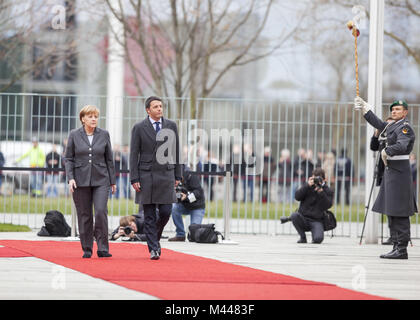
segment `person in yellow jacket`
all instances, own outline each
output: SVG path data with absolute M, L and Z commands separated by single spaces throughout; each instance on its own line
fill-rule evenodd
M 37 138 L 33 138 L 32 141 L 33 145 L 31 149 L 16 160 L 16 164 L 17 163 L 26 158 L 29 157 L 30 165 L 31 168 L 39 168 L 44 167 L 46 159 L 45 153 L 43 151 L 39 146 Z M 31 173 L 30 186 L 31 196 L 41 196 L 42 194 L 43 181 L 42 176 L 43 178 L 43 172 L 33 171 Z

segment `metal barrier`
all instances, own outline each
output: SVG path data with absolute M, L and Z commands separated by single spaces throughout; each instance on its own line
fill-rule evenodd
M 207 173 L 190 171 L 193 174 L 207 176 L 227 176 L 226 182 L 227 180 L 225 191 L 226 196 L 224 200 L 223 210 L 224 226 L 224 243 L 228 243 L 230 240 L 230 226 L 231 220 L 230 197 L 230 183 L 231 172 L 221 172 L 215 173 L 209 172 Z M 31 172 L 35 174 L 41 172 L 47 174 L 57 174 L 55 173 L 65 172 L 65 169 L 61 168 L 33 168 L 11 167 L 0 167 L 3 171 L 26 171 Z M 77 233 L 77 216 L 75 206 L 73 201 L 71 201 L 71 216 L 70 220 L 71 230 L 71 237 L 76 237 Z M 127 170 L 122 170 L 117 167 L 116 174 L 127 174 L 130 172 Z
M 321 166 L 326 170 L 328 183 L 335 191 L 334 205 L 331 210 L 337 215 L 338 227 L 333 234 L 343 236 L 359 236 L 364 218 L 365 176 L 370 172 L 365 172 L 366 136 L 366 123 L 359 114 L 354 111 L 351 103 L 319 102 L 281 102 L 257 100 L 217 99 L 198 99 L 194 101 L 178 98 L 164 99 L 167 117 L 177 122 L 185 159 L 192 165 L 192 169 L 207 172 L 224 172 L 230 164 L 231 178 L 214 175 L 201 176 L 201 180 L 205 189 L 206 201 L 205 222 L 216 223 L 216 228 L 235 233 L 276 234 L 294 234 L 296 230 L 289 224 L 281 225 L 279 217 L 287 216 L 298 208 L 298 202 L 294 201 L 294 191 L 309 177 L 312 167 Z M 30 148 L 32 138 L 36 137 L 45 153 L 50 152 L 54 143 L 60 156 L 63 151 L 69 131 L 79 126 L 78 112 L 86 104 L 96 104 L 101 110 L 99 126 L 106 129 L 109 122 L 118 121 L 122 123 L 121 141 L 113 141 L 114 154 L 120 173 L 118 177 L 118 194 L 109 198 L 109 218 L 110 228 L 115 228 L 121 216 L 137 213 L 132 190 L 127 173 L 129 169 L 127 159 L 132 125 L 146 117 L 143 97 L 124 97 L 120 119 L 110 119 L 106 117 L 107 96 L 92 96 L 0 93 L 0 149 L 6 160 L 5 167 L 29 168 L 29 164 L 23 161 L 17 165 L 13 163 Z M 44 173 L 39 176 L 43 190 L 42 194 L 31 197 L 29 171 L 3 170 L 3 180 L 0 191 L 0 223 L 10 222 L 40 228 L 43 224 L 42 219 L 50 208 L 57 209 L 70 218 L 71 204 L 63 172 L 59 171 L 54 179 Z M 262 170 L 256 174 L 244 170 L 244 161 L 253 157 L 259 158 L 262 164 Z M 420 120 L 419 105 L 410 105 L 410 121 L 418 138 Z M 418 237 L 418 215 L 413 218 L 413 237 Z M 223 213 L 227 209 L 231 214 L 230 224 L 226 225 Z M 418 155 L 420 147 L 420 139 L 417 138 L 413 152 Z M 287 158 L 289 153 L 290 165 L 279 165 L 279 161 Z M 57 187 L 58 196 L 51 192 L 51 184 Z M 258 136 L 262 131 L 264 140 L 261 146 Z M 347 164 L 349 169 L 348 173 L 340 169 Z M 340 155 L 342 150 L 346 153 L 348 160 Z M 388 106 L 384 104 L 384 114 L 388 113 Z M 173 224 L 169 223 L 167 229 L 174 230 Z M 385 224 L 385 237 L 388 229 Z

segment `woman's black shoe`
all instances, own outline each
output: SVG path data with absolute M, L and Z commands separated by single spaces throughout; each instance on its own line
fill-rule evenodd
M 98 258 L 99 257 L 112 257 L 112 254 L 108 253 L 110 252 L 104 251 L 97 251 Z

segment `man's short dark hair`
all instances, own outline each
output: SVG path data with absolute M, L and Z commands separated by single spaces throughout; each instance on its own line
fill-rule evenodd
M 162 99 L 156 96 L 151 96 L 147 98 L 145 102 L 145 105 L 146 109 L 150 108 L 150 106 L 151 102 L 156 100 L 157 101 L 163 102 L 162 101 Z
M 324 180 L 325 178 L 325 171 L 321 168 L 315 168 L 312 173 L 312 175 L 316 177 L 317 176 L 321 176 Z

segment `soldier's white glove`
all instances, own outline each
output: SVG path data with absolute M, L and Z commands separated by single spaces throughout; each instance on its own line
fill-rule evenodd
M 381 152 L 381 157 L 383 162 L 386 167 L 387 165 L 387 155 L 385 149 L 385 147 Z
M 372 109 L 372 106 L 370 105 L 361 98 L 360 97 L 356 97 L 354 100 L 354 106 L 355 110 L 363 110 L 363 115 L 367 113 L 368 111 Z

